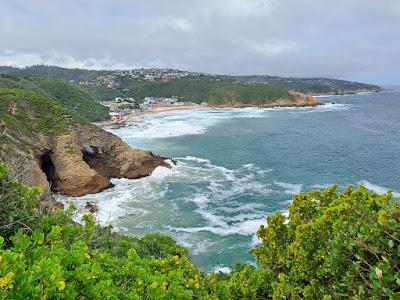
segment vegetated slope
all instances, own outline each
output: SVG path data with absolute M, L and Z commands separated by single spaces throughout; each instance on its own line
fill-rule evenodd
M 264 75 L 234 76 L 223 75 L 213 76 L 201 75 L 210 79 L 217 79 L 228 82 L 239 81 L 246 83 L 266 84 L 275 87 L 312 95 L 329 94 L 345 94 L 361 92 L 371 92 L 384 90 L 380 86 L 349 81 L 326 78 L 288 78 Z M 20 76 L 46 77 L 59 79 L 76 81 L 95 80 L 98 76 L 110 75 L 116 73 L 114 71 L 106 70 L 97 71 L 93 70 L 60 68 L 60 67 L 39 65 L 23 68 L 4 67 L 0 66 L 0 74 L 6 74 Z M 132 91 L 123 91 L 124 87 L 134 85 L 137 81 L 128 76 L 117 76 L 121 86 L 111 88 L 104 86 L 83 86 L 82 88 L 88 92 L 97 99 L 102 100 L 109 100 L 115 97 L 122 96 L 133 97 Z
M 117 97 L 132 97 L 136 94 L 132 91 L 124 91 L 123 88 L 111 88 L 103 85 L 99 86 L 85 85 L 76 85 L 78 89 L 79 89 L 93 97 L 97 102 L 105 101 L 109 101 L 116 98 Z M 139 100 L 143 100 L 141 99 L 136 99 Z
M 23 68 L 19 68 L 6 66 L 0 66 L 0 74 L 4 74 L 9 75 L 21 77 L 43 77 L 64 80 L 72 80 L 76 81 L 89 79 L 94 78 L 103 74 L 108 71 L 101 71 L 73 68 L 75 69 L 64 68 L 55 66 L 41 65 L 34 65 Z
M 123 87 L 132 90 L 131 95 L 137 99 L 142 99 L 148 96 L 162 97 L 179 96 L 181 101 L 187 101 L 199 104 L 203 102 L 210 104 L 224 104 L 233 100 L 245 104 L 252 104 L 259 105 L 272 102 L 281 99 L 294 100 L 294 96 L 290 94 L 287 90 L 264 85 L 256 85 L 252 84 L 228 81 L 220 81 L 202 76 L 199 77 L 188 77 L 175 79 L 165 82 L 161 81 L 147 82 L 138 82 L 126 83 Z
M 176 244 L 173 239 L 156 234 L 147 235 L 140 239 L 113 233 L 110 227 L 103 228 L 96 225 L 93 215 L 83 216 L 84 226 L 79 226 L 71 220 L 74 208 L 54 212 L 41 209 L 37 198 L 41 191 L 35 187 L 30 189 L 11 178 L 7 166 L 0 164 L 0 299 L 7 299 L 225 299 L 397 299 L 399 294 L 400 243 L 400 205 L 390 194 L 380 195 L 369 192 L 363 187 L 356 189 L 349 187 L 339 194 L 334 186 L 322 192 L 302 193 L 294 197 L 287 217 L 278 212 L 268 218 L 268 227 L 261 227 L 257 234 L 262 242 L 253 252 L 262 268 L 244 264 L 235 265 L 231 274 L 206 274 L 190 262 L 187 250 Z
M 0 138 L 22 137 L 24 134 L 28 137 L 33 137 L 39 134 L 50 135 L 56 135 L 65 131 L 70 124 L 82 121 L 78 118 L 74 118 L 60 103 L 38 93 L 33 90 L 22 89 L 18 88 L 6 88 L 2 87 L 0 90 L 0 125 L 3 130 L 2 134 Z
M 57 100 L 64 108 L 88 121 L 101 121 L 109 118 L 108 109 L 97 102 L 92 96 L 78 88 L 75 84 L 72 84 L 65 81 L 46 78 L 34 78 L 9 76 L 5 75 L 0 75 L 0 87 L 27 89 L 37 92 L 47 97 Z
M 362 83 L 328 78 L 288 78 L 264 75 L 253 75 L 251 76 L 223 76 L 224 78 L 240 80 L 246 82 L 251 82 L 259 84 L 265 84 L 286 89 L 292 90 L 303 93 L 316 95 L 325 94 L 330 94 L 334 95 L 347 94 L 362 92 L 375 92 L 384 90 L 380 86 L 376 85 Z
M 68 195 L 79 196 L 89 193 L 95 193 L 113 186 L 109 178 L 139 178 L 150 175 L 157 166 L 165 165 L 163 158 L 146 151 L 132 149 L 119 138 L 109 133 L 71 113 L 57 101 L 34 90 L 15 88 L 0 88 L 0 160 L 7 162 L 13 172 L 23 171 L 23 182 L 32 185 L 39 185 L 45 192 L 45 197 L 50 200 L 52 191 Z

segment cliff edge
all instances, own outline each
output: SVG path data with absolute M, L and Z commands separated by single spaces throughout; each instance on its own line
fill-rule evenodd
M 285 107 L 295 107 L 316 106 L 322 104 L 313 96 L 300 93 L 293 91 L 288 91 L 288 96 L 276 99 L 271 101 L 255 102 L 245 102 L 241 101 L 239 95 L 235 94 L 236 93 L 231 94 L 230 98 L 224 103 L 208 103 L 208 106 L 213 107 L 235 107 L 239 108 L 244 107 L 260 107 L 264 108 Z
M 150 175 L 157 166 L 168 166 L 162 157 L 155 155 L 148 151 L 132 149 L 119 138 L 71 114 L 54 101 L 36 93 L 20 89 L 0 89 L 0 159 L 9 165 L 16 178 L 32 186 L 40 186 L 43 190 L 43 199 L 51 200 L 53 192 L 74 196 L 80 196 L 90 193 L 96 193 L 113 186 L 110 180 L 112 178 L 139 178 Z

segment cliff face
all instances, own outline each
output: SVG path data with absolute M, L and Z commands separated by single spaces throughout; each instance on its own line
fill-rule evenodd
M 166 165 L 163 158 L 152 154 L 151 152 L 131 149 L 127 144 L 117 137 L 94 126 L 88 124 L 72 128 L 66 133 L 53 138 L 41 136 L 35 144 L 29 149 L 32 157 L 30 161 L 32 171 L 26 180 L 32 185 L 40 185 L 47 195 L 51 191 L 72 196 L 80 196 L 90 193 L 96 193 L 113 186 L 109 178 L 139 178 L 150 175 L 157 166 Z
M 238 107 L 236 108 L 245 107 L 262 107 L 266 108 L 281 107 L 299 107 L 312 106 L 316 106 L 321 104 L 314 96 L 308 95 L 292 91 L 288 91 L 292 95 L 292 99 L 288 99 L 284 98 L 276 100 L 270 102 L 266 101 L 265 103 L 261 104 L 257 104 L 247 103 L 245 104 L 238 101 L 236 95 L 232 95 L 230 100 L 223 104 L 218 104 L 214 105 L 209 103 L 208 106 L 215 107 Z
M 31 186 L 40 186 L 43 190 L 43 199 L 52 200 L 52 192 L 73 196 L 80 196 L 90 193 L 96 193 L 113 186 L 109 178 L 139 178 L 150 175 L 157 166 L 168 166 L 162 157 L 154 155 L 150 152 L 132 149 L 119 138 L 103 130 L 72 115 L 50 99 L 29 91 L 17 89 L 0 89 L 0 160 L 4 161 L 11 169 L 12 176 Z

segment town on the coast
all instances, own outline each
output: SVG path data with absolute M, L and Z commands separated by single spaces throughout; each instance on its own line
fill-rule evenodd
M 121 97 L 117 97 L 109 101 L 104 101 L 100 103 L 109 108 L 110 112 L 109 112 L 111 119 L 114 123 L 118 123 L 119 125 L 123 125 L 124 118 L 130 115 L 137 115 L 151 112 L 156 108 L 160 109 L 165 108 L 165 110 L 180 109 L 187 107 L 195 107 L 200 105 L 192 102 L 187 102 L 179 101 L 178 96 L 174 96 L 170 97 L 145 97 L 143 101 L 138 101 L 135 99 L 130 97 L 126 98 Z M 203 106 L 207 106 L 204 102 Z
M 167 110 L 187 108 L 199 106 L 206 106 L 206 103 L 198 104 L 191 102 L 180 101 L 179 96 L 163 97 L 146 97 L 143 99 L 135 99 L 131 97 L 126 97 L 120 96 L 110 100 L 99 102 L 104 106 L 109 108 L 110 117 L 115 126 L 124 126 L 128 116 L 140 115 L 154 111 L 154 109 L 163 109 Z M 84 80 L 76 82 L 80 85 L 93 86 L 104 86 L 108 88 L 119 88 L 122 80 L 127 79 L 133 80 L 140 83 L 145 82 L 151 82 L 158 81 L 167 82 L 170 80 L 191 76 L 192 77 L 206 76 L 209 78 L 217 77 L 217 75 L 213 74 L 185 71 L 170 69 L 161 69 L 153 68 L 149 69 L 139 68 L 141 69 L 123 70 L 116 70 L 89 80 Z M 129 88 L 124 88 L 122 92 L 128 92 Z

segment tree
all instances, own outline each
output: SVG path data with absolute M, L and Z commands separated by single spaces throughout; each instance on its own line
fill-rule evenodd
M 322 192 L 316 191 L 301 193 L 293 198 L 293 204 L 289 206 L 289 215 L 288 220 L 280 212 L 268 217 L 268 227 L 261 226 L 257 234 L 262 241 L 261 245 L 252 251 L 258 261 L 263 267 L 271 272 L 274 299 L 299 298 L 312 299 L 329 298 L 384 298 L 397 299 L 400 295 L 400 203 L 394 200 L 391 194 L 379 195 L 370 192 L 361 186 L 355 190 L 351 185 L 342 193 L 337 193 L 337 185 Z

